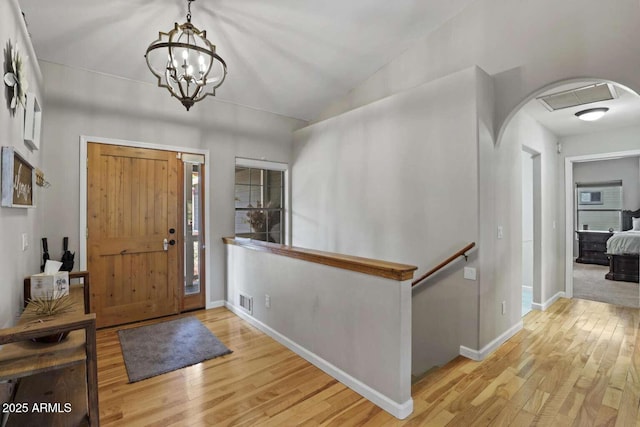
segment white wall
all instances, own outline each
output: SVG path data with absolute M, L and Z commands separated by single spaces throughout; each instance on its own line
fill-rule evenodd
M 0 295 L 0 328 L 12 325 L 16 320 L 15 316 L 22 303 L 23 277 L 39 272 L 40 260 L 40 238 L 41 220 L 44 216 L 41 188 L 35 187 L 33 191 L 38 206 L 34 209 L 10 208 L 0 207 Z M 42 104 L 42 76 L 16 0 L 3 0 L 0 4 L 0 37 L 3 53 L 9 40 L 25 61 L 25 68 L 30 92 L 34 92 Z M 11 115 L 8 105 L 8 90 L 2 81 L 2 99 L 0 103 L 0 146 L 12 146 L 35 167 L 41 167 L 41 156 L 39 151 L 31 152 L 23 142 L 22 135 L 24 108 L 18 107 L 15 115 Z M 22 233 L 27 233 L 29 247 L 24 253 L 22 250 Z M 44 137 L 40 143 L 45 146 L 50 142 Z M 4 59 L 2 72 L 4 76 Z
M 52 257 L 60 257 L 62 236 L 70 236 L 70 250 L 77 252 L 79 245 L 79 136 L 84 135 L 210 150 L 211 168 L 207 173 L 210 179 L 206 197 L 207 209 L 212 225 L 208 232 L 212 238 L 212 269 L 207 271 L 208 281 L 207 298 L 209 302 L 225 300 L 224 249 L 220 237 L 234 235 L 234 184 L 235 156 L 270 160 L 289 163 L 293 130 L 302 126 L 304 122 L 219 101 L 210 97 L 195 105 L 189 112 L 164 89 L 152 85 L 43 62 L 41 66 L 46 82 L 46 93 L 44 135 L 48 143 L 43 150 L 43 166 L 52 187 L 44 192 L 43 200 L 47 208 L 42 232 L 53 242 Z
M 534 190 L 534 208 L 538 213 L 539 223 L 534 225 L 534 241 L 541 246 L 538 251 L 534 245 L 534 289 L 533 296 L 534 307 L 545 305 L 560 292 L 564 291 L 564 283 L 558 270 L 558 262 L 556 232 L 558 222 L 557 187 L 558 172 L 556 147 L 557 139 L 553 134 L 525 113 L 521 112 L 514 117 L 505 131 L 503 140 L 495 149 L 496 160 L 493 164 L 495 171 L 495 189 L 496 199 L 495 224 L 493 230 L 499 225 L 504 227 L 504 238 L 497 240 L 496 263 L 495 295 L 481 300 L 481 313 L 487 313 L 488 318 L 481 322 L 481 343 L 490 340 L 499 333 L 500 329 L 492 330 L 492 324 L 502 324 L 504 328 L 519 321 L 521 316 L 522 241 L 522 187 L 521 152 L 523 148 L 539 157 L 539 176 L 534 172 L 534 179 L 540 179 L 540 194 L 536 195 Z M 506 316 L 500 316 L 498 309 L 499 302 L 504 300 L 511 306 Z M 536 250 L 540 255 L 540 260 L 536 262 L 535 255 Z M 490 226 L 491 218 L 481 224 Z M 535 275 L 539 271 L 539 280 Z M 535 285 L 539 281 L 539 287 Z
M 635 0 L 616 0 L 605 5 L 599 0 L 565 1 L 548 0 L 528 1 L 496 0 L 479 0 L 472 3 L 459 14 L 427 36 L 421 39 L 361 84 L 326 109 L 319 119 L 327 118 L 475 65 L 479 66 L 495 79 L 495 97 L 496 118 L 493 129 L 495 137 L 510 112 L 533 92 L 551 83 L 577 77 L 598 77 L 615 81 L 629 87 L 640 93 L 640 59 L 634 41 L 640 37 L 640 3 Z
M 239 291 L 253 297 L 253 318 L 259 322 L 257 326 L 345 384 L 399 418 L 407 417 L 413 408 L 411 397 L 411 290 L 409 281 L 402 282 L 227 244 L 228 292 L 227 301 L 237 313 L 242 313 L 239 307 Z M 271 308 L 265 308 L 265 294 L 270 294 Z
M 477 69 L 471 68 L 406 92 L 398 94 L 297 131 L 295 135 L 294 156 L 292 171 L 293 245 L 399 262 L 419 266 L 417 277 L 472 241 L 478 242 L 478 190 L 476 102 Z M 478 282 L 463 280 L 462 273 L 463 260 L 454 264 L 413 291 L 413 350 L 412 373 L 417 374 L 450 360 L 458 354 L 460 344 L 476 348 L 478 328 Z M 475 255 L 467 265 L 476 266 Z
M 507 136 L 507 120 L 528 97 L 555 82 L 581 77 L 595 77 L 614 81 L 640 92 L 640 57 L 635 52 L 635 44 L 628 42 L 640 37 L 640 4 L 635 0 L 620 0 L 604 6 L 599 0 L 517 2 L 506 0 L 479 0 L 472 3 L 459 14 L 411 47 L 343 97 L 328 107 L 317 119 L 322 120 L 368 104 L 453 74 L 460 70 L 476 65 L 493 77 L 492 107 L 481 105 L 478 112 L 491 111 L 491 118 L 479 127 L 480 201 L 480 292 L 479 349 L 520 320 L 520 312 L 510 308 L 521 304 L 519 293 L 512 292 L 521 275 L 521 262 L 512 262 L 515 253 L 520 259 L 521 243 L 519 141 L 531 139 L 523 132 L 516 132 L 517 138 Z M 534 298 L 541 308 L 564 289 L 564 193 L 557 180 L 564 180 L 563 164 L 554 165 L 548 159 L 556 159 L 554 136 L 533 126 L 522 124 L 517 126 L 530 126 L 546 148 L 540 171 L 543 189 L 541 219 L 541 288 Z M 505 225 L 507 237 L 499 241 L 495 239 L 497 225 Z M 507 301 L 507 316 L 499 315 L 500 301 Z M 490 141 L 499 141 L 502 148 L 493 153 Z M 614 141 L 606 141 L 611 149 L 618 144 Z

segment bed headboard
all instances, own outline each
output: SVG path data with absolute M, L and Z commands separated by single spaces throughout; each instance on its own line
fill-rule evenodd
M 625 210 L 622 211 L 622 231 L 624 231 L 632 229 L 632 218 L 639 218 L 640 216 L 640 209 L 639 209 L 635 211 Z

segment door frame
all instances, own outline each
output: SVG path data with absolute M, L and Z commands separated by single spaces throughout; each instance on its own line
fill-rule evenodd
M 573 164 L 583 162 L 603 160 L 609 160 L 626 157 L 633 157 L 640 156 L 640 150 L 628 150 L 624 151 L 599 153 L 564 157 L 565 175 L 565 293 L 567 298 L 573 298 L 573 268 L 574 238 L 575 196 L 573 184 Z
M 151 143 L 136 141 L 122 140 L 109 138 L 81 135 L 79 140 L 80 144 L 80 210 L 79 227 L 80 245 L 79 250 L 80 254 L 79 261 L 81 270 L 87 270 L 87 234 L 88 230 L 87 217 L 87 169 L 88 143 L 92 142 L 109 145 L 114 145 L 137 148 L 150 149 L 165 151 L 171 151 L 203 155 L 205 159 L 205 170 L 210 171 L 210 153 L 208 149 L 202 149 L 187 147 L 174 146 Z M 210 215 L 211 210 L 209 192 L 211 187 L 210 182 L 211 172 L 205 175 L 205 230 L 211 230 Z M 205 271 L 209 272 L 212 271 L 211 264 L 211 237 L 209 233 L 205 233 Z M 208 289 L 209 279 L 207 274 L 204 281 L 205 296 L 207 300 L 205 302 L 207 310 L 213 307 L 209 301 L 210 290 Z

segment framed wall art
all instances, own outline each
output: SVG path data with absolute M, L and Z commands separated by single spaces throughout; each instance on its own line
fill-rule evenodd
M 12 147 L 2 147 L 1 154 L 1 175 L 2 179 L 1 184 L 1 201 L 0 205 L 4 207 L 11 207 L 26 208 L 35 207 L 34 193 L 33 190 L 35 168 Z
M 41 123 L 42 117 L 42 109 L 38 100 L 34 93 L 29 92 L 26 96 L 26 102 L 24 116 L 24 136 L 23 138 L 28 147 L 33 150 L 38 150 L 40 146 Z

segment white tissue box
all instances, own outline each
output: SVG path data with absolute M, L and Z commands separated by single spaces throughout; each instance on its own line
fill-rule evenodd
M 63 272 L 58 272 L 51 274 L 42 273 L 31 276 L 31 299 L 40 298 L 56 299 L 69 294 L 69 273 L 65 271 Z

